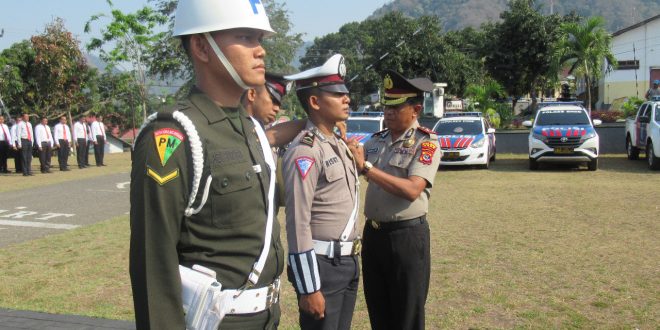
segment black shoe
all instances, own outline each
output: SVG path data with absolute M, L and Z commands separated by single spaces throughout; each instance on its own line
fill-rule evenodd
M 23 174 L 23 176 L 30 176 L 27 174 Z
M 70 169 L 68 168 L 63 168 L 65 169 L 61 169 L 61 171 L 70 171 Z

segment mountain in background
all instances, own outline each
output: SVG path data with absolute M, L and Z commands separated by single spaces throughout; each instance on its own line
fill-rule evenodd
M 500 13 L 508 9 L 508 0 L 394 0 L 375 11 L 371 18 L 380 17 L 387 13 L 394 11 L 399 11 L 411 17 L 419 17 L 425 15 L 435 15 L 441 18 L 445 30 L 458 30 L 468 27 L 479 27 L 482 23 L 498 21 Z M 656 15 L 660 14 L 660 0 L 536 0 L 535 5 L 540 7 L 543 14 L 557 13 L 561 15 L 568 14 L 573 11 L 583 17 L 596 16 L 603 16 L 606 21 L 608 31 L 614 32 L 640 22 Z

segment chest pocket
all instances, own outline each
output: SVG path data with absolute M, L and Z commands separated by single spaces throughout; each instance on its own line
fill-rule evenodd
M 256 189 L 252 189 L 254 186 L 259 184 L 257 176 L 250 162 L 241 162 L 235 164 L 214 168 L 210 171 L 213 178 L 211 186 L 212 219 L 215 226 L 221 228 L 233 228 L 240 227 L 252 223 L 257 220 L 246 214 L 246 210 L 254 208 L 261 203 L 262 196 L 261 192 Z
M 408 168 L 411 162 L 414 157 L 414 154 L 413 154 L 394 153 L 396 154 L 393 154 L 389 161 L 389 165 L 393 167 L 401 168 L 406 169 Z
M 325 167 L 324 169 L 326 181 L 330 183 L 336 181 L 345 177 L 345 171 L 341 162 L 339 162 L 332 165 Z

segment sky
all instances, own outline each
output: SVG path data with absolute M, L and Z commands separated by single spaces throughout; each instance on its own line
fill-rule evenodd
M 109 13 L 109 7 L 105 0 L 1 0 L 0 5 L 0 29 L 4 29 L 4 34 L 0 39 L 0 51 L 9 47 L 14 43 L 28 39 L 33 35 L 42 33 L 47 23 L 52 22 L 57 16 L 64 19 L 66 29 L 73 33 L 81 42 L 81 49 L 94 36 L 99 36 L 99 27 L 108 20 L 100 20 L 94 23 L 92 34 L 84 34 L 84 25 L 92 15 L 100 13 Z M 290 20 L 293 25 L 292 33 L 304 33 L 304 40 L 309 41 L 329 33 L 337 32 L 340 27 L 346 23 L 363 20 L 390 0 L 277 0 L 284 3 L 289 12 Z M 125 12 L 133 12 L 147 4 L 147 0 L 113 0 L 114 7 Z

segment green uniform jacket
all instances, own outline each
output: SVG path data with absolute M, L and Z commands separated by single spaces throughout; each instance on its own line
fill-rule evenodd
M 159 119 L 146 126 L 139 136 L 132 155 L 130 221 L 131 225 L 130 268 L 137 329 L 185 329 L 178 265 L 190 266 L 198 264 L 216 271 L 218 280 L 227 290 L 242 287 L 261 252 L 264 241 L 269 173 L 253 124 L 244 109 L 223 109 L 217 106 L 204 94 L 194 88 L 187 100 L 174 107 L 193 121 L 203 146 L 204 167 L 199 189 L 193 207 L 199 208 L 208 175 L 212 176 L 208 199 L 199 213 L 186 217 L 183 212 L 187 206 L 193 180 L 192 157 L 189 138 L 176 120 Z M 266 264 L 255 288 L 266 286 L 282 273 L 284 262 L 278 221 L 274 221 L 271 246 Z M 232 324 L 232 317 L 244 321 L 245 317 L 228 316 L 222 321 L 223 326 Z M 258 174 L 253 165 L 259 165 L 262 170 Z

